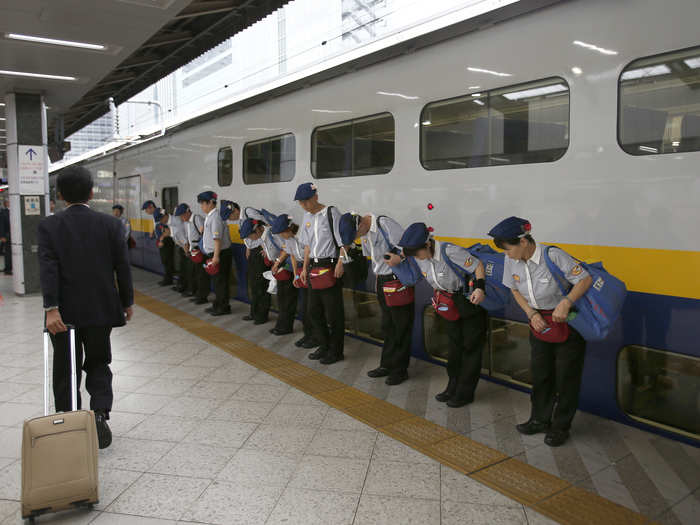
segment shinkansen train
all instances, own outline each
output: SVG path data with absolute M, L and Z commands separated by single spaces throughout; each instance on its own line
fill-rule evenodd
M 620 321 L 605 342 L 588 344 L 580 403 L 582 409 L 700 446 L 700 80 L 699 1 L 691 0 L 660 2 L 653 0 L 568 0 L 496 23 L 490 19 L 441 40 L 425 34 L 379 55 L 344 64 L 342 71 L 324 72 L 235 101 L 231 105 L 167 129 L 162 136 L 81 161 L 96 176 L 95 205 L 108 213 L 113 202 L 124 205 L 135 236 L 132 264 L 156 272 L 162 271 L 156 245 L 149 237 L 153 220 L 141 213 L 140 204 L 150 198 L 171 211 L 181 201 L 196 207 L 196 194 L 206 188 L 245 206 L 289 213 L 299 221 L 303 213 L 292 197 L 299 182 L 315 181 L 321 202 L 349 211 L 390 215 L 404 225 L 424 220 L 447 240 L 465 246 L 486 241 L 488 230 L 504 217 L 515 215 L 530 219 L 536 241 L 558 245 L 584 261 L 602 261 L 608 270 L 626 282 L 629 292 Z M 528 329 L 523 313 L 513 304 L 492 315 L 483 373 L 486 378 L 526 389 L 530 380 Z M 440 363 L 444 361 L 447 335 L 429 305 L 428 286 L 419 283 L 413 351 L 415 357 Z M 350 335 L 376 340 L 381 334 L 372 274 L 365 283 L 345 290 L 347 329 Z M 247 300 L 245 251 L 235 227 L 231 228 L 235 244 L 234 297 Z

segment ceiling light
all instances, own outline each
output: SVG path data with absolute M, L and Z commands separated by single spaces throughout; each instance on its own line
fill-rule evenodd
M 104 45 L 87 43 L 72 41 L 48 38 L 44 37 L 11 33 L 7 33 L 5 38 L 16 40 L 48 44 L 72 47 L 94 50 L 103 50 L 107 48 Z
M 247 137 L 243 136 L 230 136 L 214 135 L 213 138 L 227 139 L 234 140 L 244 139 Z
M 271 128 L 260 127 L 256 128 L 247 128 L 247 130 L 252 131 L 277 131 L 283 129 L 281 128 Z
M 658 153 L 658 149 L 653 147 L 645 146 L 640 146 L 637 148 L 641 151 L 652 153 Z
M 482 86 L 475 85 L 477 86 L 469 86 L 468 89 L 470 90 L 474 89 L 478 89 Z
M 696 58 L 685 59 L 684 62 L 687 66 L 693 69 L 695 69 L 700 68 L 700 57 L 694 57 Z
M 0 117 L 0 121 L 4 121 L 7 119 Z
M 1 107 L 5 106 L 5 103 L 0 102 L 0 107 Z
M 483 95 L 480 93 L 475 93 L 470 96 L 475 97 L 479 97 Z
M 418 96 L 414 96 L 406 95 L 399 93 L 394 93 L 381 91 L 377 91 L 376 94 L 381 95 L 390 96 L 394 96 L 408 100 L 415 100 L 421 98 Z
M 477 99 L 478 100 L 473 100 L 473 102 L 481 106 L 483 106 L 486 104 L 482 101 Z
M 546 95 L 560 92 L 567 91 L 567 87 L 562 84 L 557 84 L 553 85 L 545 86 L 542 87 L 513 92 L 503 94 L 503 97 L 512 101 Z
M 575 66 L 571 68 L 572 73 L 576 75 L 581 75 L 582 73 L 582 69 L 579 67 Z
M 427 126 L 429 126 L 433 123 L 429 120 L 427 120 L 422 122 L 422 125 Z
M 76 77 L 45 74 L 27 72 L 23 72 L 7 70 L 0 70 L 0 76 L 13 76 L 35 78 L 39 78 L 53 80 L 57 80 L 74 81 L 78 79 Z
M 494 71 L 480 68 L 468 67 L 467 69 L 472 72 L 475 72 L 489 74 L 501 77 L 508 77 L 513 76 L 512 74 L 499 72 Z
M 352 113 L 352 111 L 350 110 L 338 110 L 318 109 L 312 109 L 312 112 L 323 113 Z
M 665 64 L 661 64 L 659 65 L 642 68 L 635 69 L 624 72 L 621 77 L 622 80 L 630 80 L 637 79 L 645 77 L 649 77 L 658 76 L 671 73 L 670 68 Z
M 572 42 L 573 44 L 584 48 L 598 52 L 605 55 L 616 55 L 619 53 L 616 51 L 600 47 L 593 44 L 588 43 L 577 40 Z

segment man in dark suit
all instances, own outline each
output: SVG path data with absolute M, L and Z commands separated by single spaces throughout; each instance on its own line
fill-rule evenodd
M 4 258 L 5 264 L 4 273 L 7 275 L 12 275 L 12 261 L 11 238 L 10 224 L 9 199 L 5 198 L 4 201 L 4 208 L 0 209 L 0 244 L 4 253 Z
M 112 384 L 110 334 L 113 327 L 123 326 L 132 317 L 133 287 L 123 226 L 117 218 L 90 210 L 87 203 L 92 197 L 93 180 L 89 171 L 81 167 L 69 167 L 60 173 L 57 180 L 57 190 L 67 206 L 64 212 L 43 218 L 38 228 L 40 273 L 47 327 L 54 345 L 53 387 L 57 412 L 70 410 L 70 349 L 66 323 L 76 326 L 76 361 L 86 373 L 86 388 L 90 395 L 90 407 L 95 413 L 99 446 L 105 449 L 111 442 L 111 432 L 107 423 L 113 400 Z M 79 387 L 81 379 L 81 369 L 77 370 L 77 382 Z M 82 403 L 78 394 L 78 409 Z

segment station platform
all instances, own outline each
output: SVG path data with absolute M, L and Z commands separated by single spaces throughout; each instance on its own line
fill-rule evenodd
M 115 438 L 110 448 L 100 451 L 100 503 L 93 512 L 77 511 L 42 517 L 36 523 L 153 524 L 195 523 L 216 524 L 460 524 L 637 523 L 692 524 L 700 513 L 700 449 L 582 412 L 576 416 L 570 441 L 556 450 L 543 444 L 543 435 L 521 436 L 513 426 L 529 416 L 529 395 L 485 380 L 480 381 L 474 404 L 453 410 L 433 399 L 447 379 L 443 368 L 412 359 L 408 382 L 391 387 L 365 373 L 377 365 L 379 346 L 353 338 L 346 338 L 345 360 L 327 367 L 306 358 L 307 352 L 292 345 L 300 334 L 277 337 L 267 333 L 272 323 L 256 326 L 241 320 L 249 305 L 232 301 L 233 315 L 214 318 L 173 291 L 156 285 L 157 275 L 135 269 L 136 304 L 133 322 L 112 332 L 115 403 L 110 422 Z M 24 419 L 42 414 L 41 297 L 17 298 L 11 291 L 11 277 L 0 276 L 0 293 L 5 297 L 0 309 L 0 525 L 19 523 L 21 425 Z

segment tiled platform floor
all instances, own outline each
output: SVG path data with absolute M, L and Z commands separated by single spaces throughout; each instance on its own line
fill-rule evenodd
M 356 523 L 551 523 L 548 519 L 493 490 L 429 458 L 230 355 L 142 308 L 137 308 L 132 324 L 113 333 L 115 405 L 111 423 L 116 438 L 111 448 L 100 452 L 101 503 L 94 513 L 75 512 L 42 518 L 37 523 L 151 524 L 185 522 L 227 524 L 244 523 Z M 350 338 L 346 340 L 346 361 L 322 369 L 328 375 L 380 398 L 667 524 L 695 523 L 700 507 L 700 450 L 584 413 L 576 417 L 573 441 L 558 450 L 542 445 L 541 436 L 530 438 L 514 433 L 513 424 L 528 415 L 528 395 L 482 380 L 474 405 L 452 411 L 432 399 L 444 382 L 444 369 L 418 361 L 411 363 L 411 380 L 395 388 L 366 377 L 366 371 L 376 366 L 378 347 Z M 41 299 L 13 297 L 9 278 L 0 275 L 0 291 L 6 298 L 0 309 L 0 524 L 18 523 L 21 421 L 41 412 Z M 310 367 L 321 368 L 292 345 L 297 335 L 277 338 L 267 332 L 271 324 L 256 327 L 240 320 L 249 307 L 234 301 L 232 316 L 202 318 Z M 156 287 L 154 275 L 135 270 L 137 289 L 195 315 L 203 314 L 203 307 L 195 307 L 170 290 Z

